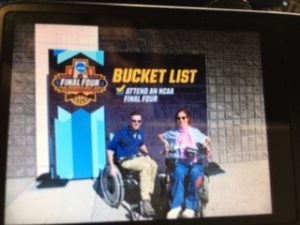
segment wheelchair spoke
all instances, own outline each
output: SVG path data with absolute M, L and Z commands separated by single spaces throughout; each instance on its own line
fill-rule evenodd
M 107 179 L 107 189 L 111 195 L 112 194 L 115 192 L 115 185 L 112 177 L 110 176 L 108 176 Z

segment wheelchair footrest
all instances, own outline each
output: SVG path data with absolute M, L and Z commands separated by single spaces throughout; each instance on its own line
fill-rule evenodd
M 136 204 L 132 204 L 130 205 L 130 209 L 131 219 L 134 221 L 138 221 L 140 218 L 140 204 L 138 203 Z

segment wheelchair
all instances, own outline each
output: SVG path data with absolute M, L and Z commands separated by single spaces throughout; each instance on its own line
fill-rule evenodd
M 179 150 L 175 150 L 173 149 L 171 150 L 170 150 L 168 155 L 166 155 L 165 162 L 166 169 L 165 174 L 165 175 L 161 181 L 161 185 L 162 195 L 167 195 L 169 199 L 168 206 L 166 207 L 169 212 L 172 196 L 171 196 L 172 174 L 175 170 L 176 164 L 178 161 Z M 209 201 L 209 191 L 208 187 L 209 183 L 209 175 L 205 172 L 204 171 L 203 181 L 201 185 L 198 190 L 198 194 L 199 198 L 198 207 L 199 210 L 195 213 L 195 217 L 197 218 L 204 217 L 204 210 Z M 196 155 L 198 158 L 198 163 L 202 164 L 204 167 L 208 164 L 207 157 L 207 152 L 205 148 L 199 143 L 197 143 L 197 149 L 190 149 L 192 148 L 187 149 L 187 157 L 193 159 Z M 187 178 L 185 182 L 189 182 Z
M 110 166 L 108 165 L 101 171 L 100 176 L 100 186 L 103 194 L 103 198 L 106 203 L 110 206 L 118 209 L 121 205 L 126 208 L 129 213 L 130 220 L 134 221 L 139 220 L 143 213 L 142 208 L 140 204 L 140 198 L 138 197 L 139 189 L 139 177 L 137 171 L 128 170 L 122 167 L 119 163 L 115 162 L 118 172 L 116 176 L 112 176 L 110 173 Z M 125 199 L 129 204 L 129 209 L 124 203 Z M 127 193 L 131 194 L 133 195 L 129 197 Z

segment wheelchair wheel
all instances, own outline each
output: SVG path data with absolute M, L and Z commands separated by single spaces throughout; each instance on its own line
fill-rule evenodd
M 204 178 L 204 182 L 203 186 L 200 191 L 201 201 L 202 201 L 202 205 L 205 207 L 209 201 L 209 177 L 205 175 Z
M 199 210 L 196 214 L 196 217 L 204 217 L 204 210 L 209 200 L 209 188 L 208 190 L 209 177 L 205 175 L 204 178 L 204 182 L 203 187 L 199 189 L 200 203 L 199 201 L 200 207 L 199 205 Z
M 122 202 L 124 198 L 124 185 L 121 173 L 119 170 L 116 176 L 112 176 L 110 173 L 110 167 L 108 166 L 107 165 L 101 173 L 100 181 L 101 189 L 103 193 L 104 199 L 105 202 L 112 207 L 119 207 Z

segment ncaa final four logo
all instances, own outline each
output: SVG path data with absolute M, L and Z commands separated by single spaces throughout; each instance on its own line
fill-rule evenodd
M 85 106 L 92 102 L 96 102 L 97 98 L 97 94 L 105 92 L 108 84 L 106 77 L 102 74 L 96 74 L 95 66 L 89 66 L 89 59 L 73 59 L 72 65 L 66 66 L 64 73 L 59 73 L 55 75 L 52 81 L 52 85 L 55 91 L 59 93 L 63 93 L 65 102 L 70 102 L 75 105 L 80 107 Z

